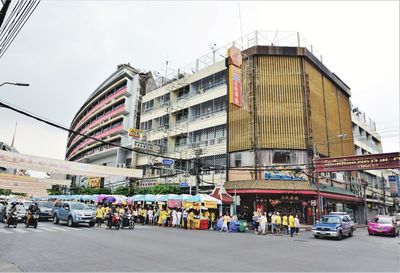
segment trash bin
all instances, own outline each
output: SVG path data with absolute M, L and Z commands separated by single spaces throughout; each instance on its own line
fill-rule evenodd
M 247 221 L 245 220 L 240 220 L 239 223 L 239 232 L 245 232 L 246 230 L 247 225 Z

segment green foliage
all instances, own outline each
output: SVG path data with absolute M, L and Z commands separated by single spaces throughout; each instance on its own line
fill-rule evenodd
M 74 194 L 87 195 L 104 194 L 111 194 L 111 190 L 108 188 L 98 188 L 100 189 L 94 188 L 79 188 L 74 191 Z
M 62 194 L 61 187 L 58 185 L 53 185 L 52 188 L 47 190 L 48 194 L 51 195 L 60 195 Z
M 0 189 L 0 195 L 10 195 L 11 193 L 11 191 L 10 190 Z
M 179 186 L 172 184 L 160 184 L 147 189 L 149 190 L 148 191 L 147 193 L 152 194 L 181 194 L 181 190 Z
M 132 196 L 134 191 L 128 187 L 118 187 L 114 192 L 114 194 L 119 195 Z

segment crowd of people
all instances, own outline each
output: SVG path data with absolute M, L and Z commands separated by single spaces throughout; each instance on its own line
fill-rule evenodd
M 299 234 L 300 222 L 298 216 L 291 213 L 289 215 L 285 214 L 282 215 L 278 212 L 271 212 L 267 214 L 266 212 L 261 212 L 261 209 L 253 212 L 253 218 L 254 228 L 255 234 L 262 234 L 264 235 L 268 233 L 278 235 L 290 235 L 292 238 L 294 234 Z
M 96 210 L 96 217 L 97 227 L 101 227 L 105 221 L 109 227 L 112 221 L 108 221 L 113 214 L 124 215 L 132 215 L 134 222 L 144 225 L 154 225 L 162 227 L 168 227 L 188 229 L 192 229 L 195 227 L 194 222 L 197 219 L 208 220 L 208 228 L 211 228 L 215 226 L 216 218 L 216 211 L 201 210 L 190 208 L 183 209 L 181 208 L 169 208 L 164 205 L 160 206 L 122 205 L 99 204 Z

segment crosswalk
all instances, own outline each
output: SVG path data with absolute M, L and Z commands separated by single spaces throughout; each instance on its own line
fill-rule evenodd
M 46 225 L 44 227 L 39 224 L 39 226 L 35 229 L 31 227 L 29 228 L 25 228 L 22 224 L 16 228 L 3 228 L 0 224 L 0 237 L 2 236 L 1 235 L 22 234 L 44 233 L 65 232 L 76 232 L 94 230 L 100 230 L 97 228 L 77 227 L 57 226 Z

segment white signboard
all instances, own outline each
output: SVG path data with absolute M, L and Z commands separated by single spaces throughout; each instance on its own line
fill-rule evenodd
M 5 151 L 0 151 L 0 167 L 11 168 L 30 170 L 65 174 L 100 177 L 119 176 L 142 178 L 142 170 L 126 168 L 120 168 L 74 162 L 54 159 L 11 152 Z

